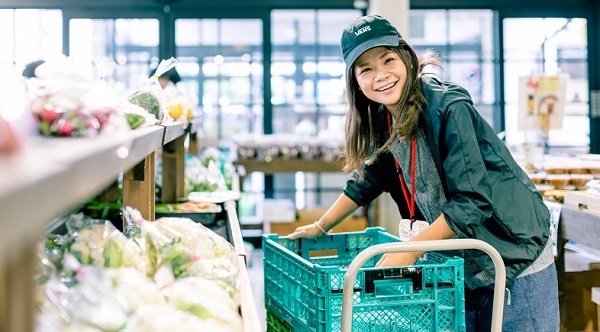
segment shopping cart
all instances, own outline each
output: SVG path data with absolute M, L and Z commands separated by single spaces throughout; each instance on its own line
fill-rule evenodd
M 491 325 L 491 332 L 502 331 L 502 320 L 504 304 L 506 274 L 504 265 L 501 257 L 497 250 L 485 242 L 480 240 L 470 239 L 454 239 L 450 240 L 445 240 L 404 242 L 384 243 L 374 245 L 361 251 L 352 261 L 348 268 L 344 278 L 342 304 L 341 332 L 352 332 L 353 293 L 356 277 L 360 269 L 364 264 L 375 256 L 386 253 L 411 252 L 434 251 L 469 249 L 475 249 L 483 251 L 491 257 L 495 268 L 495 281 L 493 305 L 493 313 Z
M 359 232 L 333 233 L 314 239 L 293 240 L 273 234 L 263 234 L 265 293 L 265 305 L 267 312 L 268 331 L 281 332 L 334 332 L 355 330 L 363 332 L 394 331 L 465 331 L 463 259 L 436 251 L 454 249 L 485 249 L 498 259 L 498 253 L 484 242 L 475 240 L 449 240 L 429 242 L 400 242 L 399 238 L 387 232 L 382 227 L 372 227 Z M 426 255 L 410 266 L 380 268 L 375 266 L 381 253 L 402 251 L 427 251 Z M 505 273 L 503 265 L 501 260 L 493 262 L 498 265 L 496 298 L 503 302 Z M 494 302 L 494 316 L 501 320 L 503 308 Z

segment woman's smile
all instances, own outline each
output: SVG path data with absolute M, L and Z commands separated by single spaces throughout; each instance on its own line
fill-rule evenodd
M 396 82 L 391 83 L 381 88 L 377 89 L 376 90 L 376 91 L 381 92 L 383 92 L 387 90 L 392 88 L 393 87 L 397 84 L 397 80 Z

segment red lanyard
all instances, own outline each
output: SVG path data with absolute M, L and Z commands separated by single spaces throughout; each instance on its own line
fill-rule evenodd
M 394 161 L 403 193 L 409 209 L 411 223 L 416 221 L 415 214 L 415 202 L 416 166 L 416 140 L 412 138 L 411 143 L 411 185 L 410 200 L 408 190 L 404 181 L 400 166 L 398 162 L 393 155 Z M 388 111 L 388 117 L 387 115 L 389 133 L 391 138 L 392 132 L 391 115 Z

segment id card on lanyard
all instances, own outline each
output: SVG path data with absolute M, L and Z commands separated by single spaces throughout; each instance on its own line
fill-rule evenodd
M 426 221 L 416 220 L 415 213 L 416 181 L 416 139 L 412 138 L 411 143 L 411 190 L 409 193 L 404 181 L 400 166 L 394 155 L 393 157 L 400 183 L 405 199 L 407 203 L 410 215 L 410 219 L 401 219 L 399 226 L 399 236 L 402 241 L 408 241 L 419 234 L 429 226 L 429 225 Z M 392 128 L 391 123 L 391 115 L 388 111 L 388 125 L 390 136 Z

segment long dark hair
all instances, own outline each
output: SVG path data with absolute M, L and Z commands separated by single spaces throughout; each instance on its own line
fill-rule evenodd
M 410 139 L 415 137 L 417 132 L 420 112 L 427 105 L 420 82 L 420 77 L 425 66 L 432 65 L 442 68 L 442 64 L 436 52 L 432 50 L 428 50 L 419 57 L 411 46 L 404 40 L 400 38 L 398 46 L 388 48 L 397 54 L 404 63 L 407 69 L 407 78 L 399 101 L 398 112 L 392 112 L 394 119 L 394 125 L 391 137 L 384 141 L 385 133 L 378 126 L 378 114 L 381 104 L 372 101 L 366 97 L 360 89 L 354 74 L 354 67 L 350 66 L 346 73 L 346 90 L 348 95 L 349 109 L 346 119 L 345 128 L 345 148 L 342 156 L 344 160 L 344 171 L 357 170 L 360 178 L 364 178 L 364 172 L 362 168 L 362 163 L 371 164 L 379 153 L 387 151 L 400 139 Z

